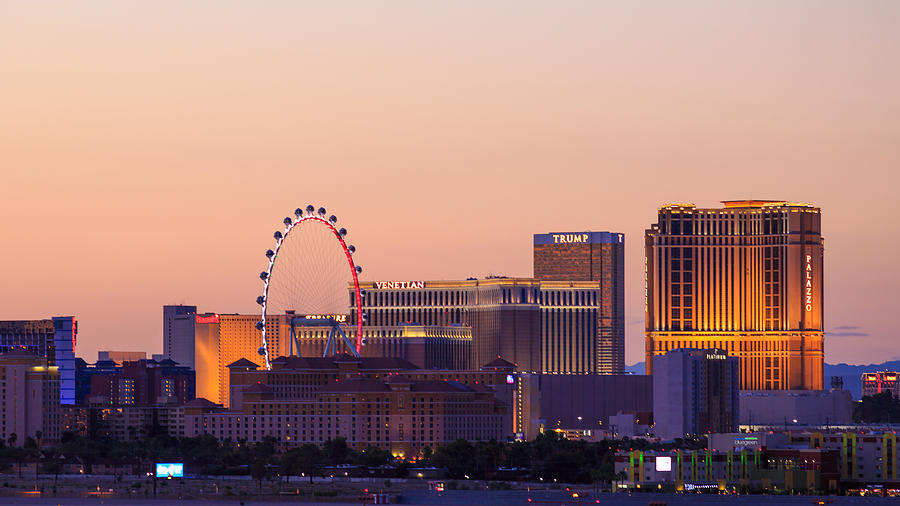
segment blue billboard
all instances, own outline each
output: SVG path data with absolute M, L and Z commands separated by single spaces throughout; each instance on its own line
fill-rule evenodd
M 156 478 L 183 478 L 183 463 L 156 463 Z

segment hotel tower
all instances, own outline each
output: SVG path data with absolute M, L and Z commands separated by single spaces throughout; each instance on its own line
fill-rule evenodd
M 722 349 L 740 358 L 740 388 L 748 390 L 822 389 L 824 381 L 823 282 L 823 245 L 820 208 L 807 204 L 762 200 L 723 201 L 725 207 L 702 209 L 690 204 L 670 204 L 658 209 L 658 222 L 645 232 L 645 345 L 647 372 L 652 375 L 653 357 L 680 348 Z

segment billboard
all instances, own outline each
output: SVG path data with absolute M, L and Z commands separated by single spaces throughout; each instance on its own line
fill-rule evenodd
M 672 471 L 672 461 L 671 457 L 667 456 L 656 456 L 656 471 L 661 472 Z
M 156 478 L 183 478 L 183 463 L 156 463 Z

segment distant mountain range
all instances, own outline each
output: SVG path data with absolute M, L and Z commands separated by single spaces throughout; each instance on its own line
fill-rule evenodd
M 844 389 L 849 390 L 855 399 L 861 398 L 861 374 L 865 372 L 888 371 L 900 371 L 900 360 L 896 360 L 877 364 L 864 365 L 832 364 L 825 364 L 824 374 L 825 376 L 825 389 L 830 388 L 831 381 L 831 377 L 838 376 L 842 377 L 844 382 Z M 635 374 L 645 374 L 645 366 L 644 362 L 639 362 L 635 364 L 626 366 L 626 371 Z

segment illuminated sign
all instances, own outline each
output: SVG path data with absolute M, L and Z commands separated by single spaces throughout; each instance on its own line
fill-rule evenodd
M 805 309 L 808 313 L 812 311 L 812 289 L 811 262 L 812 256 L 808 254 L 806 256 L 805 279 L 806 280 L 805 287 Z
M 705 359 L 712 360 L 723 360 L 727 359 L 727 355 L 719 354 L 707 354 Z
M 759 446 L 759 441 L 757 437 L 736 437 L 734 440 L 734 446 Z
M 649 281 L 648 260 L 645 255 L 644 276 L 644 289 L 645 309 L 645 313 L 649 313 L 649 300 L 648 291 Z
M 323 314 L 321 315 L 305 315 L 305 319 L 332 319 L 336 322 L 341 323 L 345 323 L 347 320 L 347 314 Z
M 672 458 L 668 456 L 657 456 L 655 464 L 657 472 L 671 471 L 672 467 Z
M 220 322 L 218 313 L 210 316 L 203 316 L 197 315 L 195 319 L 197 323 L 207 324 L 214 323 L 218 324 Z
M 183 463 L 156 463 L 156 478 L 183 478 Z
M 514 384 L 515 380 L 513 375 L 509 374 L 507 375 L 506 376 L 506 383 L 509 384 Z
M 718 489 L 718 484 L 702 484 L 684 483 L 684 490 L 687 491 L 706 489 Z
M 424 288 L 424 281 L 389 281 L 385 282 L 375 282 L 376 289 L 419 289 Z
M 555 243 L 585 243 L 589 242 L 589 234 L 552 234 Z

